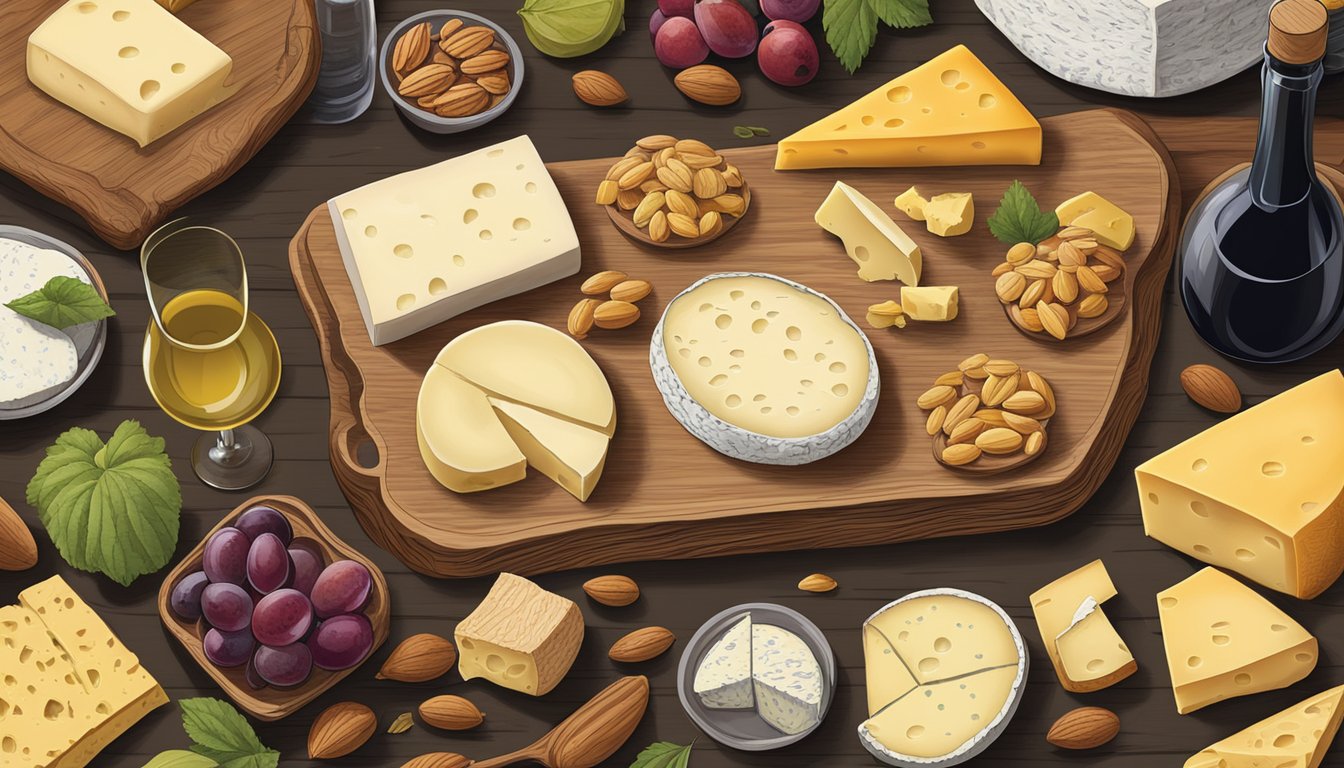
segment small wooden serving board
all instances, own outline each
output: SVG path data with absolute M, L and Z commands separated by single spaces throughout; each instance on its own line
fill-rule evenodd
M 754 190 L 752 210 L 732 233 L 706 247 L 673 253 L 632 242 L 613 226 L 592 195 L 613 159 L 549 164 L 572 215 L 584 250 L 582 274 L 487 306 L 388 346 L 371 347 L 343 265 L 326 205 L 317 208 L 291 243 L 291 269 L 323 352 L 332 405 L 330 449 L 335 475 L 369 535 L 413 569 L 433 576 L 466 577 L 501 571 L 534 573 L 623 561 L 706 557 L 738 553 L 862 545 L 1005 530 L 1051 523 L 1080 508 L 1107 476 L 1142 405 L 1160 322 L 1160 299 L 1177 237 L 1181 193 L 1169 154 L 1146 123 L 1126 111 L 1098 110 L 1044 119 L 1045 155 L 1040 167 L 979 167 L 773 172 L 774 147 L 727 150 Z M 803 467 L 762 466 L 727 459 L 693 438 L 665 410 L 648 365 L 649 336 L 668 299 L 706 273 L 737 270 L 774 272 L 825 293 L 862 324 L 867 306 L 900 296 L 896 282 L 864 283 L 838 241 L 813 223 L 813 214 L 836 179 L 847 181 L 890 212 L 894 196 L 913 184 L 926 194 L 972 191 L 977 205 L 975 228 L 965 236 L 942 240 L 895 212 L 896 220 L 924 249 L 924 284 L 961 286 L 961 315 L 955 322 L 866 331 L 876 349 L 883 389 L 876 417 L 862 438 L 835 456 Z M 611 268 L 653 283 L 639 323 L 618 331 L 595 331 L 582 343 L 609 377 L 620 419 L 601 484 L 585 504 L 534 472 L 523 482 L 487 492 L 459 496 L 435 483 L 416 448 L 414 403 L 423 374 L 442 345 L 466 330 L 493 321 L 522 318 L 563 329 L 585 276 Z M 1138 234 L 1127 255 L 1125 316 L 1091 336 L 1046 344 L 1018 332 L 1001 311 L 990 272 L 1007 251 L 983 224 L 1014 177 L 1023 181 L 1045 207 L 1092 189 L 1134 214 Z M 937 465 L 915 400 L 933 379 L 977 351 L 1008 358 L 1047 377 L 1060 406 L 1049 427 L 1050 445 L 1040 459 L 1017 471 L 982 478 Z
M 52 0 L 3 0 L 5 22 L 0 31 L 0 168 L 47 196 L 69 207 L 86 220 L 95 233 L 115 247 L 125 250 L 138 248 L 148 234 L 178 208 L 236 173 L 295 114 L 315 85 L 321 57 L 313 0 L 230 0 L 226 2 L 197 2 L 175 15 L 234 59 L 229 84 L 238 89 L 229 99 L 147 147 L 139 148 L 135 141 L 97 123 L 40 91 L 27 78 L 26 51 L 28 36 L 61 4 Z

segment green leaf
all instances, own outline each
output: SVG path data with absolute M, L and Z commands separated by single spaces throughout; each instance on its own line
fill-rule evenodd
M 246 719 L 233 707 L 225 702 L 211 698 L 191 698 L 178 701 L 183 715 L 183 727 L 195 743 L 191 751 L 216 761 L 221 768 L 274 768 L 278 765 L 279 753 L 262 745 Z
M 1041 210 L 1036 200 L 1020 181 L 1015 180 L 1005 193 L 997 209 L 987 222 L 993 235 L 1002 242 L 1012 245 L 1023 242 L 1036 244 L 1056 233 L 1059 228 L 1058 218 L 1054 212 Z
M 828 43 L 844 68 L 851 74 L 857 70 L 873 45 L 877 30 L 877 15 L 870 0 L 825 0 L 823 10 L 823 27 Z
M 932 18 L 927 0 L 868 0 L 873 6 L 875 13 L 885 24 L 898 28 L 912 28 L 925 26 L 932 23 Z
M 767 137 L 771 134 L 768 128 L 758 126 L 745 126 L 754 136 Z
M 157 571 L 167 564 L 177 545 L 182 498 L 161 438 L 149 436 L 137 421 L 123 421 L 105 445 L 91 429 L 73 428 L 62 434 L 48 450 L 27 487 L 27 496 L 64 560 L 81 570 L 105 574 L 125 587 L 141 575 Z
M 745 126 L 734 126 L 732 130 L 734 135 L 738 138 L 745 139 L 750 139 L 755 135 L 751 129 Z
M 693 744 L 683 746 L 668 742 L 655 742 L 640 752 L 629 768 L 688 768 Z
M 13 300 L 5 305 L 16 313 L 57 329 L 61 329 L 114 316 L 114 312 L 93 286 L 78 279 L 66 276 L 54 276 L 41 289 Z
M 158 754 L 141 768 L 215 768 L 218 764 L 212 759 L 187 750 L 169 750 Z
M 542 53 L 557 57 L 574 57 L 593 52 L 607 43 L 623 24 L 624 0 L 527 0 L 517 13 L 522 17 L 526 33 L 530 40 Z

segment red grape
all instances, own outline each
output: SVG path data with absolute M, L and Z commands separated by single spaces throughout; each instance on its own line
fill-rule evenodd
M 656 36 L 659 29 L 666 22 L 667 18 L 660 10 L 655 9 L 650 17 L 649 25 L 649 29 L 651 41 L 656 41 Z
M 239 666 L 247 662 L 251 657 L 255 642 L 252 633 L 246 629 L 235 631 L 222 631 L 217 628 L 212 628 L 204 635 L 203 648 L 207 657 L 215 666 L 227 668 Z
M 279 537 L 284 544 L 288 545 L 293 536 L 291 525 L 285 515 L 272 507 L 263 505 L 259 505 L 248 508 L 233 525 L 254 540 L 263 533 L 272 533 Z
M 340 670 L 352 667 L 360 663 L 372 651 L 373 637 L 371 624 L 365 616 L 357 614 L 346 614 L 324 621 L 307 642 L 315 664 L 323 669 Z
M 321 558 L 310 549 L 299 546 L 289 548 L 288 553 L 293 566 L 293 577 L 291 587 L 307 595 L 311 595 L 312 589 L 318 577 L 323 570 Z
M 820 0 L 760 0 L 761 9 L 766 16 L 773 20 L 787 20 L 801 23 L 809 20 L 815 15 L 820 5 Z
M 265 682 L 278 687 L 291 687 L 301 684 L 307 680 L 312 670 L 313 661 L 310 649 L 304 643 L 295 643 L 281 647 L 263 646 L 257 650 L 254 661 L 257 673 Z
M 211 583 L 203 589 L 201 604 L 204 618 L 210 625 L 223 631 L 232 632 L 242 630 L 248 627 L 251 621 L 253 606 L 253 600 L 242 587 L 231 583 Z
M 255 662 L 255 654 L 249 661 L 245 670 L 245 681 L 252 690 L 260 690 L 266 688 L 268 684 L 259 674 L 256 669 Z
M 815 78 L 819 64 L 818 50 L 812 37 L 805 28 L 793 21 L 781 20 L 771 22 L 767 25 L 757 54 L 758 64 L 763 74 L 776 83 L 786 86 L 800 86 Z
M 307 633 L 313 620 L 313 607 L 306 596 L 294 589 L 280 589 L 265 596 L 258 602 L 252 618 L 252 631 L 258 641 L 265 645 L 282 646 L 295 643 Z
M 658 0 L 658 7 L 660 12 L 665 16 L 669 18 L 676 17 L 682 17 L 691 18 L 693 13 L 694 0 Z
M 202 566 L 211 583 L 228 583 L 240 585 L 245 584 L 247 555 L 251 542 L 247 535 L 237 528 L 225 527 L 212 534 L 207 541 L 203 551 Z
M 205 588 L 209 584 L 209 580 L 203 571 L 195 571 L 182 578 L 172 589 L 170 600 L 171 609 L 178 617 L 188 622 L 194 622 L 202 616 L 201 598 Z
M 731 58 L 740 58 L 748 56 L 755 51 L 758 39 L 758 30 L 755 18 L 736 0 L 696 0 L 694 10 L 695 22 L 710 50 L 719 55 Z
M 293 565 L 284 542 L 275 534 L 268 532 L 260 533 L 253 541 L 247 559 L 247 578 L 252 587 L 264 594 L 271 592 L 284 586 L 289 582 L 293 574 Z
M 339 560 L 326 567 L 318 577 L 311 591 L 311 599 L 318 616 L 323 618 L 359 611 L 367 601 L 372 587 L 372 578 L 366 567 L 356 561 L 348 560 Z
M 702 63 L 708 55 L 709 49 L 694 21 L 684 17 L 673 17 L 667 19 L 655 35 L 655 53 L 661 64 L 671 68 L 680 69 Z

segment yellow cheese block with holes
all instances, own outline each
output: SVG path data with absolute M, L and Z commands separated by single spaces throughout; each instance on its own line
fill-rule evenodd
M 1306 600 L 1315 597 L 1336 581 L 1344 569 L 1344 434 L 1333 426 L 1344 421 L 1344 378 L 1338 370 L 1326 373 L 1228 419 L 1140 465 L 1135 471 L 1146 535 L 1204 562 L 1231 570 L 1265 586 Z
M 922 256 L 919 246 L 885 213 L 878 206 L 856 189 L 838 180 L 830 193 L 816 212 L 814 219 L 822 228 L 841 239 L 849 256 L 859 268 L 858 276 L 865 281 L 890 280 L 894 279 L 910 286 L 918 286 L 922 267 Z
M 1344 696 L 1344 685 L 1325 691 L 1282 711 L 1206 748 L 1186 761 L 1185 768 L 1316 768 L 1320 765 L 1340 726 L 1342 713 L 1341 700 Z
M 888 704 L 904 696 L 918 686 L 918 681 L 881 630 L 869 622 L 863 626 L 864 655 L 868 712 L 871 717 Z
M 1101 560 L 1094 560 L 1039 589 L 1030 596 L 1030 603 L 1046 650 L 1062 686 L 1072 692 L 1088 692 L 1108 687 L 1137 671 L 1137 663 L 1099 606 L 1117 595 L 1117 591 Z
M 1094 192 L 1089 191 L 1078 195 L 1060 204 L 1055 210 L 1061 226 L 1074 226 L 1085 227 L 1093 231 L 1098 242 L 1123 252 L 1131 246 L 1135 235 L 1133 216 Z
M 908 318 L 919 321 L 945 322 L 953 320 L 957 317 L 959 309 L 959 289 L 955 286 L 901 286 L 900 303 L 904 313 Z
M 483 678 L 503 687 L 535 696 L 544 695 L 561 682 L 578 654 L 584 635 L 584 621 L 579 608 L 573 601 L 545 590 L 527 579 L 502 572 L 485 599 L 455 629 L 455 638 L 460 651 L 459 670 L 464 680 Z
M 933 197 L 925 207 L 926 225 L 929 232 L 943 237 L 958 236 L 969 232 L 973 224 L 975 215 L 973 197 L 972 193 L 945 193 Z
M 1182 715 L 1225 699 L 1286 687 L 1307 676 L 1318 662 L 1318 640 L 1291 618 L 1238 580 L 1208 566 L 1183 581 L 1157 594 L 1163 640 L 1178 711 Z
M 1040 164 L 1043 134 L 1039 123 L 1002 82 L 965 46 L 959 45 L 895 79 L 850 104 L 779 142 L 775 166 L 778 171 L 814 168 Z

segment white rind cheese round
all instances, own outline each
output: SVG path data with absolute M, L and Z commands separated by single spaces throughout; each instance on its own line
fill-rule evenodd
M 80 349 L 67 331 L 56 329 L 20 315 L 3 305 L 43 288 L 52 277 L 63 276 L 90 282 L 83 269 L 64 253 L 8 238 L 0 238 L 0 406 L 10 406 L 53 394 L 73 379 L 78 371 Z
M 649 357 L 654 380 L 670 413 L 696 438 L 729 457 L 761 464 L 801 465 L 827 457 L 848 446 L 864 432 L 876 410 L 881 385 L 873 347 L 858 326 L 829 298 L 798 283 L 771 274 L 738 272 L 709 275 L 690 286 L 669 303 L 653 334 Z

